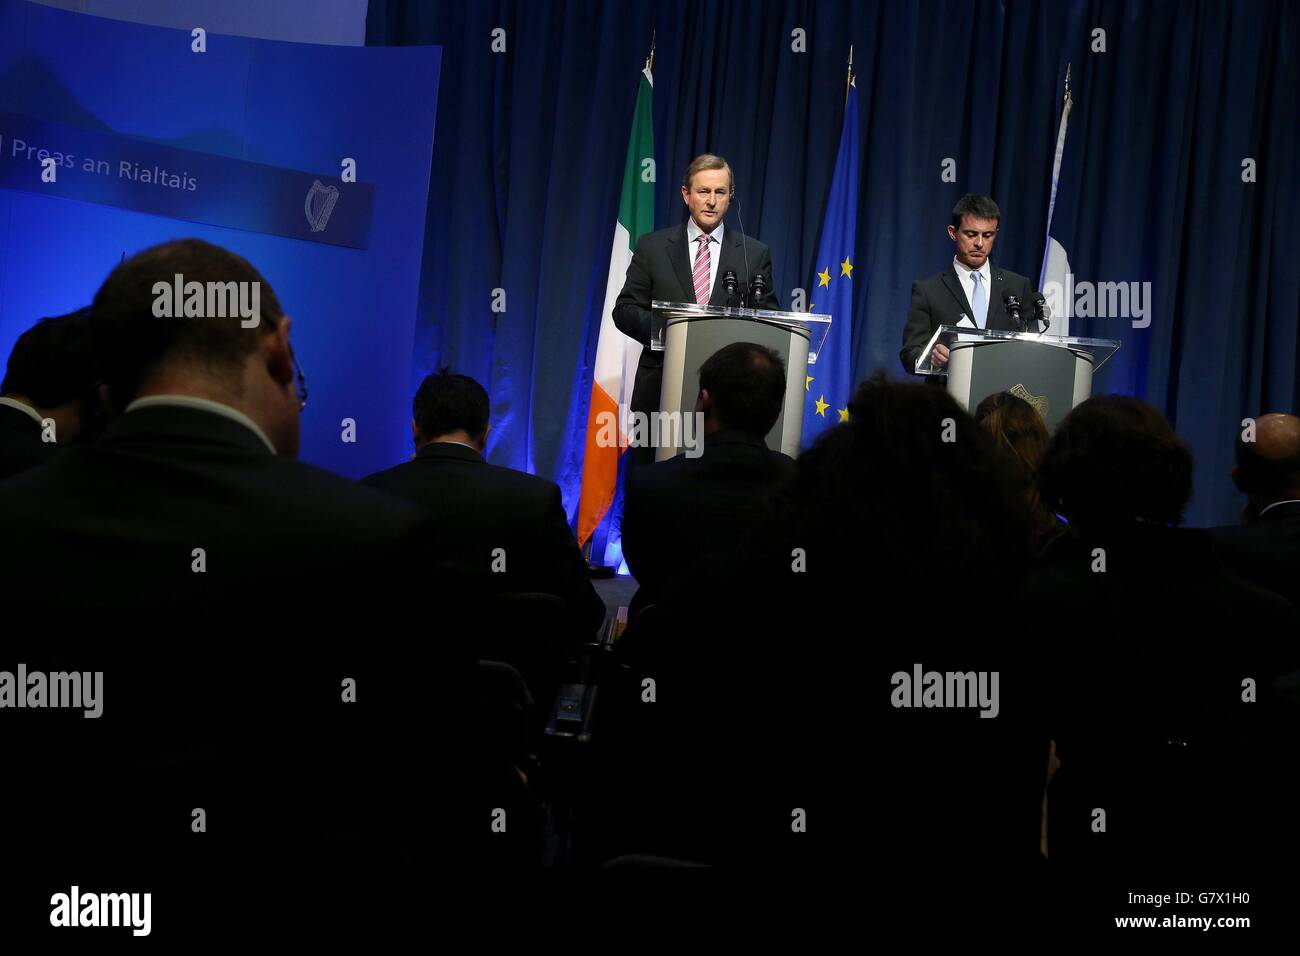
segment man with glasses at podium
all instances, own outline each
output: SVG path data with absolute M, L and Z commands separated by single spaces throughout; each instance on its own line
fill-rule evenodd
M 990 257 L 998 233 L 1000 210 L 990 197 L 968 193 L 954 207 L 948 233 L 954 244 L 954 258 L 951 266 L 939 274 L 914 282 L 908 317 L 904 330 L 900 358 L 906 371 L 912 373 L 923 349 L 941 325 L 967 325 L 975 328 L 1014 331 L 1020 330 L 1008 312 L 1006 302 L 1008 296 L 1015 296 L 1028 314 L 1033 310 L 1036 293 L 1028 277 L 990 265 Z M 937 343 L 933 350 L 933 364 L 939 369 L 947 364 L 949 353 L 947 346 Z

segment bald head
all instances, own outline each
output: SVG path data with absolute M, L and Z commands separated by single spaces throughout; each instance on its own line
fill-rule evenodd
M 1300 416 L 1280 413 L 1272 413 L 1257 417 L 1252 441 L 1248 441 L 1249 433 L 1239 436 L 1237 443 L 1237 466 L 1233 471 L 1233 477 L 1239 489 L 1250 497 L 1253 505 L 1263 507 L 1273 502 L 1300 498 Z

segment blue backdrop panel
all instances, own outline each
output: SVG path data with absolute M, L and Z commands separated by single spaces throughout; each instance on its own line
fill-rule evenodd
M 17 0 L 0 0 L 0 111 L 222 157 L 232 184 L 240 161 L 337 178 L 344 158 L 356 159 L 358 180 L 374 187 L 366 249 L 346 248 L 16 190 L 0 189 L 0 355 L 35 319 L 84 306 L 120 256 L 168 239 L 193 236 L 225 246 L 247 257 L 267 277 L 294 323 L 292 336 L 312 397 L 303 416 L 302 459 L 357 477 L 401 460 L 410 454 L 408 381 L 437 98 L 440 51 L 433 47 L 385 49 L 320 46 L 208 35 L 206 53 L 193 53 L 189 32 L 136 25 L 55 10 Z M 229 190 L 228 221 L 257 221 L 259 211 L 239 204 L 268 201 L 266 191 Z M 356 442 L 341 441 L 345 417 L 356 421 Z M 301 208 L 304 193 L 286 197 Z M 210 164 L 220 175 L 222 160 Z

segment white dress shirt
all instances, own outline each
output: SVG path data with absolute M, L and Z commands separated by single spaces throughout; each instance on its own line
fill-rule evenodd
M 709 291 L 710 299 L 715 288 L 720 258 L 721 246 L 725 225 L 720 221 L 709 236 L 713 240 L 709 243 L 710 265 L 710 274 Z M 692 217 L 688 218 L 686 230 L 688 239 L 690 267 L 693 274 L 695 259 L 700 245 L 695 241 L 703 233 Z M 694 299 L 694 291 L 692 287 L 691 295 Z
M 44 425 L 44 420 L 41 416 L 34 408 L 16 400 L 6 397 L 0 397 L 0 405 L 11 407 L 22 412 L 30 417 L 39 425 Z
M 241 424 L 258 436 L 272 454 L 277 454 L 275 447 L 259 426 L 248 416 L 234 408 L 219 402 L 191 396 L 173 395 L 153 395 L 134 400 L 125 408 L 125 414 L 137 409 L 159 406 L 183 407 L 205 411 L 223 416 Z

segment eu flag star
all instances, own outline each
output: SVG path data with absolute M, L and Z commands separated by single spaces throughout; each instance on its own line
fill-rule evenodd
M 853 266 L 848 256 L 840 265 L 841 269 L 841 275 L 849 277 L 851 280 L 851 273 Z
M 824 402 L 824 395 L 818 397 L 820 398 L 816 401 L 816 414 L 825 418 L 825 410 L 829 407 L 829 404 Z
M 814 376 L 806 376 L 805 390 L 808 391 L 811 383 L 814 379 Z
M 829 267 L 825 267 L 821 273 L 818 273 L 819 280 L 819 287 L 828 287 L 830 282 L 831 276 L 830 277 Z
M 837 410 L 839 415 L 839 421 L 842 423 L 849 421 L 849 414 L 846 408 Z

